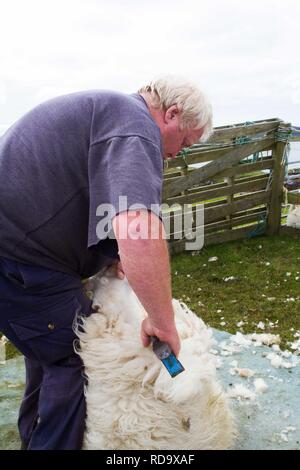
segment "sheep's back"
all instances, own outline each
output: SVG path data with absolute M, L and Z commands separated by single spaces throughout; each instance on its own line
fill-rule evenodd
M 104 277 L 95 281 L 94 304 L 98 311 L 83 321 L 83 331 L 79 332 L 80 342 L 80 355 L 84 363 L 88 384 L 86 388 L 87 414 L 85 441 L 85 449 L 227 449 L 232 443 L 235 432 L 232 415 L 225 396 L 216 378 L 215 358 L 209 351 L 213 343 L 212 334 L 201 319 L 180 302 L 173 300 L 176 324 L 181 340 L 180 359 L 186 370 L 173 379 L 150 348 L 143 348 L 140 338 L 140 325 L 146 313 L 126 280 L 121 280 L 109 277 Z

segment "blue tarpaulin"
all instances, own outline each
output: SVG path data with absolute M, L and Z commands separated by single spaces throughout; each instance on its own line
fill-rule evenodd
M 279 449 L 283 450 L 300 449 L 300 410 L 299 401 L 300 379 L 300 358 L 294 355 L 285 359 L 285 367 L 273 367 L 268 356 L 275 350 L 267 346 L 255 346 L 254 343 L 244 347 L 225 347 L 232 344 L 233 336 L 227 333 L 214 330 L 214 336 L 217 342 L 214 352 L 220 363 L 218 370 L 218 376 L 223 385 L 224 389 L 230 393 L 237 384 L 243 384 L 253 395 L 251 399 L 240 396 L 230 399 L 238 430 L 238 436 L 234 449 L 247 450 L 264 450 Z M 24 368 L 22 356 L 7 361 L 0 366 L 0 449 L 19 449 L 20 445 L 17 430 L 17 424 L 18 409 L 24 386 Z M 254 389 L 254 379 L 263 379 L 268 388 L 262 393 Z M 250 369 L 254 374 L 248 377 L 241 377 L 237 371 L 242 369 Z M 293 365 L 288 368 L 288 362 Z

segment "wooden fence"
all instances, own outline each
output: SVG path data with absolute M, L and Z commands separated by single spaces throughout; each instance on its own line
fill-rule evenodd
M 293 204 L 300 205 L 300 193 L 297 191 L 288 191 L 287 196 L 287 203 L 289 204 Z M 300 142 L 300 131 L 298 130 L 299 128 L 296 129 L 292 128 L 293 132 L 294 131 L 289 140 L 292 142 Z
M 300 205 L 300 193 L 297 191 L 289 191 L 287 195 L 287 200 L 288 204 L 291 204 Z
M 170 206 L 180 204 L 177 209 L 171 210 L 166 209 L 164 213 L 165 224 L 170 227 L 170 235 L 169 244 L 171 253 L 183 251 L 188 238 L 184 228 L 184 217 L 193 216 L 192 231 L 198 234 L 204 233 L 204 244 L 220 243 L 253 236 L 259 233 L 275 234 L 279 232 L 281 221 L 281 205 L 283 198 L 283 184 L 285 172 L 285 151 L 291 126 L 278 119 L 263 120 L 215 128 L 212 136 L 206 144 L 195 145 L 175 158 L 166 161 L 164 173 L 163 202 Z M 204 208 L 204 224 L 198 216 Z M 178 221 L 183 223 L 178 231 Z

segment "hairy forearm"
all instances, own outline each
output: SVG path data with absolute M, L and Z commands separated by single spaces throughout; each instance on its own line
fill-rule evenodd
M 146 310 L 153 323 L 159 328 L 168 329 L 168 325 L 173 321 L 173 311 L 171 302 L 172 298 L 171 291 L 170 282 L 169 261 L 166 243 L 164 240 L 123 240 L 119 245 L 121 262 L 128 281 Z
M 166 241 L 161 237 L 158 239 L 140 239 L 134 240 L 129 237 L 125 239 L 118 239 L 119 253 L 124 272 L 129 282 L 148 314 L 152 322 L 157 328 L 167 330 L 173 325 L 174 316 L 172 306 L 172 298 L 168 250 Z

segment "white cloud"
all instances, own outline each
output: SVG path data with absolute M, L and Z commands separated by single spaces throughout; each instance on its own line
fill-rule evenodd
M 0 105 L 4 104 L 6 103 L 7 95 L 6 91 L 6 87 L 5 83 L 4 83 L 0 81 Z

